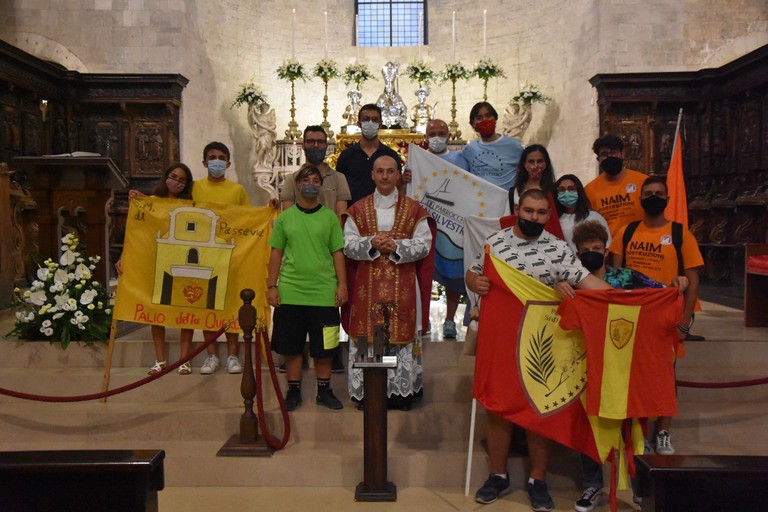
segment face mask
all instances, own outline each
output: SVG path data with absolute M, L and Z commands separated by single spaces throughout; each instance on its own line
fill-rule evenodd
M 573 192 L 568 191 L 558 194 L 557 199 L 563 206 L 568 207 L 573 207 L 577 203 L 578 199 L 578 192 Z
M 366 139 L 370 140 L 375 139 L 377 135 L 379 130 L 379 123 L 372 121 L 365 121 L 361 123 L 361 128 L 362 134 Z
M 495 133 L 496 123 L 496 119 L 486 119 L 475 123 L 475 130 L 482 136 L 490 136 Z
M 599 252 L 591 251 L 580 253 L 579 258 L 586 269 L 593 273 L 598 270 L 604 265 L 604 254 Z
M 641 199 L 641 206 L 644 211 L 648 214 L 654 216 L 658 215 L 663 213 L 668 203 L 668 199 L 664 199 L 658 196 L 654 195 Z
M 526 237 L 538 237 L 542 233 L 544 229 L 544 225 L 536 222 L 520 218 L 518 218 L 517 224 L 520 229 Z
M 442 153 L 446 150 L 447 144 L 447 138 L 437 136 L 429 138 L 428 148 L 434 153 Z
M 224 175 L 226 171 L 227 166 L 227 162 L 219 159 L 213 160 L 208 160 L 208 173 L 214 177 L 220 177 Z
M 317 198 L 320 192 L 321 185 L 307 184 L 302 184 L 299 189 L 302 196 L 307 199 L 313 199 Z
M 166 185 L 168 189 L 171 194 L 176 195 L 180 194 L 185 188 L 185 184 L 179 182 L 170 178 L 166 178 Z
M 623 167 L 623 159 L 618 157 L 610 156 L 601 161 L 600 167 L 604 172 L 610 175 L 614 176 L 618 174 L 622 171 Z
M 306 159 L 309 162 L 316 165 L 324 161 L 326 154 L 326 150 L 322 148 L 310 148 L 304 150 Z

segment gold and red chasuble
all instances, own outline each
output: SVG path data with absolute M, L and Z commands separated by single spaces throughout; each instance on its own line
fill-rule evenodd
M 395 303 L 395 308 L 390 317 L 390 344 L 405 344 L 413 341 L 416 331 L 416 262 L 397 264 L 383 254 L 373 261 L 356 261 L 352 265 L 354 288 L 351 292 L 351 317 L 349 327 L 350 336 L 354 339 L 364 334 L 372 341 L 375 324 L 384 324 L 384 315 L 375 311 L 377 303 Z M 393 228 L 389 233 L 395 239 L 412 239 L 416 225 L 423 219 L 428 217 L 428 213 L 414 201 L 401 194 L 395 206 L 396 210 Z M 346 212 L 356 223 L 361 236 L 373 236 L 379 233 L 373 194 L 356 203 Z

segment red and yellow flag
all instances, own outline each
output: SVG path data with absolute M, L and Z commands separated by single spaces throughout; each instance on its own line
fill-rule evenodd
M 599 454 L 592 428 L 581 400 L 586 382 L 586 350 L 580 331 L 567 332 L 560 328 L 557 312 L 560 298 L 552 289 L 513 268 L 492 255 L 486 255 L 484 274 L 491 281 L 490 292 L 482 298 L 475 371 L 474 395 L 487 410 L 527 429 L 531 430 L 603 462 L 609 453 Z
M 588 415 L 616 419 L 673 416 L 677 414 L 674 367 L 674 349 L 678 340 L 676 324 L 680 317 L 683 299 L 675 288 L 658 289 L 577 291 L 577 298 L 565 298 L 557 311 L 561 316 L 560 325 L 565 329 L 580 329 L 585 335 L 588 364 L 587 375 L 588 382 L 586 402 Z

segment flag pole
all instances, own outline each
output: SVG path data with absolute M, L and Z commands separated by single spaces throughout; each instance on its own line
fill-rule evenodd
M 678 120 L 677 119 L 676 129 L 675 133 L 673 146 L 671 155 L 674 155 L 678 142 L 678 135 L 680 130 L 682 118 L 683 116 L 683 108 L 681 107 L 679 111 Z

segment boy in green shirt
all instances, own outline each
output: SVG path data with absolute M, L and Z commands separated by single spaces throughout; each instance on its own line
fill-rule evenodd
M 273 350 L 284 356 L 289 389 L 285 401 L 288 410 L 294 410 L 302 402 L 301 387 L 302 353 L 308 334 L 310 342 L 310 355 L 314 360 L 318 388 L 316 399 L 317 404 L 333 409 L 344 408 L 330 387 L 332 351 L 338 346 L 340 318 L 338 308 L 347 301 L 347 284 L 343 251 L 344 239 L 338 219 L 334 212 L 320 203 L 318 197 L 322 183 L 321 173 L 315 165 L 305 163 L 296 174 L 295 180 L 298 191 L 297 202 L 278 217 L 269 242 L 272 248 L 268 270 L 267 297 L 269 304 L 275 308 L 273 316 Z

